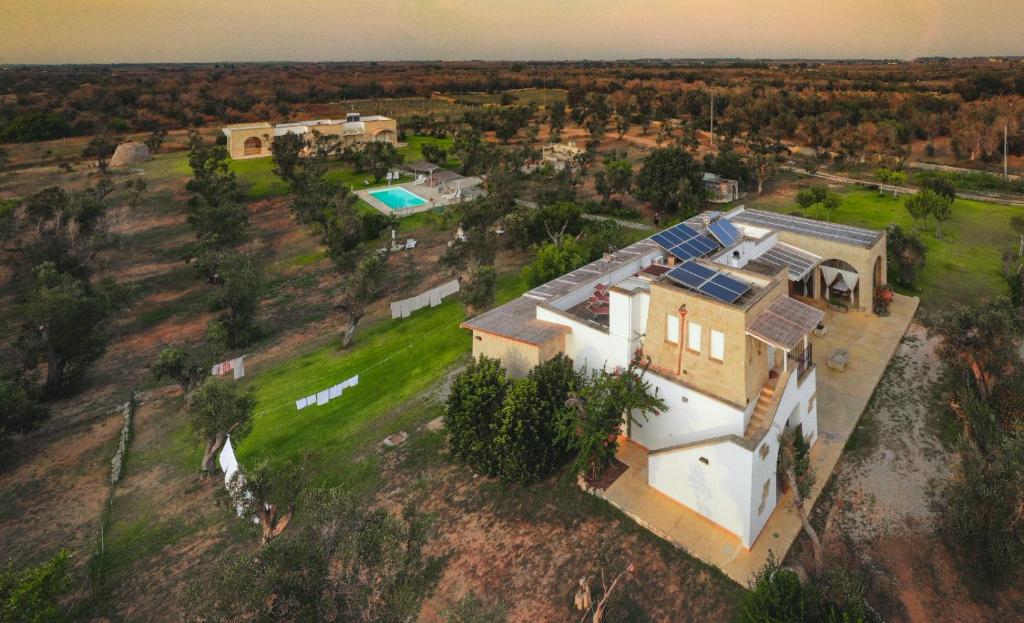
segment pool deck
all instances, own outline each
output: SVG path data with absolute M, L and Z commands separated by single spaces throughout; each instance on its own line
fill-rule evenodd
M 401 217 L 432 210 L 433 208 L 446 206 L 460 201 L 448 198 L 445 193 L 441 192 L 439 186 L 432 187 L 425 184 L 417 184 L 413 181 L 405 183 L 355 190 L 355 194 L 375 209 L 386 215 L 392 215 Z M 382 201 L 373 196 L 370 192 L 389 189 L 402 188 L 426 200 L 426 204 L 406 208 L 392 209 Z
M 813 336 L 816 364 L 823 364 L 833 349 L 842 348 L 850 352 L 850 361 L 845 371 L 836 371 L 825 365 L 817 365 L 818 419 L 819 436 L 811 451 L 811 459 L 817 478 L 805 507 L 810 509 L 819 497 L 889 362 L 905 333 L 918 307 L 919 299 L 896 294 L 890 309 L 891 316 L 881 317 L 857 312 L 843 313 L 826 312 L 827 336 Z M 745 548 L 738 538 L 687 507 L 647 485 L 647 453 L 634 443 L 620 445 L 618 457 L 629 468 L 605 490 L 597 493 L 647 529 L 705 562 L 717 567 L 739 584 L 746 585 L 772 552 L 782 560 L 803 529 L 791 502 L 791 494 L 780 497 L 774 511 L 751 549 Z

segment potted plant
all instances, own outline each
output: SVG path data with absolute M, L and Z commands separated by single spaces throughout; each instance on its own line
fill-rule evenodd
M 895 294 L 887 283 L 876 288 L 874 296 L 874 310 L 877 315 L 882 316 L 889 316 L 889 308 Z

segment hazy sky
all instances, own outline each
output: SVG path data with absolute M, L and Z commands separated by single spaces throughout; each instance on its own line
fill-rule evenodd
M 705 57 L 908 58 L 927 56 L 1024 55 L 1024 0 L 301 0 L 0 0 L 0 63 L 42 63 L 188 61 L 474 59 L 612 59 L 654 57 Z

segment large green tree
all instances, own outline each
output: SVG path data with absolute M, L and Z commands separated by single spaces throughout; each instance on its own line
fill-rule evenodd
M 102 282 L 98 288 L 92 287 L 88 282 L 59 271 L 53 262 L 45 262 L 36 267 L 24 295 L 24 302 L 17 308 L 24 324 L 17 342 L 23 358 L 30 369 L 41 363 L 46 363 L 46 391 L 49 396 L 65 395 L 79 386 L 88 369 L 104 352 L 108 343 L 107 327 L 111 313 L 122 306 L 123 294 L 111 281 Z
M 573 238 L 564 238 L 557 244 L 552 243 L 546 244 L 539 249 L 535 261 L 524 268 L 523 273 L 529 286 L 535 287 L 554 279 L 586 264 L 589 260 L 587 250 Z
M 343 277 L 340 299 L 336 307 L 346 320 L 348 324 L 342 339 L 342 348 L 346 348 L 350 345 L 359 322 L 365 315 L 367 307 L 384 293 L 388 283 L 388 257 L 374 252 L 363 257 L 350 272 Z
M 430 523 L 413 500 L 398 514 L 382 510 L 365 510 L 354 497 L 337 489 L 311 489 L 303 495 L 304 521 L 294 530 L 269 542 L 256 553 L 224 557 L 210 575 L 190 587 L 184 603 L 184 619 L 191 622 L 230 621 L 272 622 L 281 621 L 316 621 L 404 623 L 417 617 L 423 600 L 438 580 L 443 561 L 428 555 L 425 550 L 430 534 Z
M 701 166 L 690 153 L 678 147 L 667 147 L 653 150 L 644 160 L 642 166 L 635 179 L 634 193 L 638 198 L 650 202 L 656 210 L 688 216 L 695 213 L 698 202 L 703 193 L 702 177 L 703 173 Z
M 573 473 L 593 478 L 599 475 L 613 460 L 618 448 L 618 436 L 622 431 L 624 419 L 632 426 L 642 426 L 651 413 L 656 415 L 668 407 L 645 377 L 647 363 L 635 359 L 626 369 L 606 370 L 594 370 L 582 378 L 578 389 L 570 394 L 560 427 L 560 436 L 574 456 L 571 467 Z
M 230 381 L 223 381 L 213 377 L 207 377 L 188 397 L 187 406 L 191 427 L 204 440 L 205 446 L 200 470 L 205 474 L 213 473 L 216 469 L 216 460 L 229 435 L 238 443 L 251 431 L 253 412 L 256 402 L 255 394 L 252 388 L 242 390 L 239 385 Z
M 16 570 L 11 566 L 0 570 L 0 621 L 24 623 L 53 623 L 69 620 L 68 614 L 62 602 L 62 597 L 72 588 L 72 580 L 70 572 L 71 554 L 66 550 L 62 550 L 52 558 L 37 566 Z
M 237 253 L 230 255 L 221 261 L 220 283 L 216 286 L 211 298 L 212 307 L 223 311 L 219 317 L 209 322 L 209 340 L 228 348 L 239 348 L 247 346 L 260 335 L 260 328 L 257 322 L 259 303 L 265 286 L 264 275 L 264 250 L 261 245 L 255 244 Z

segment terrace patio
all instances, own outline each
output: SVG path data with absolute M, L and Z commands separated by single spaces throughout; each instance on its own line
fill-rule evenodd
M 460 192 L 459 196 L 453 196 L 452 190 L 454 186 L 444 184 L 433 186 L 423 183 L 419 184 L 412 182 L 354 190 L 355 194 L 369 205 L 383 214 L 390 216 L 402 217 L 431 210 L 438 207 L 442 207 L 470 199 L 482 191 L 480 178 L 472 177 L 462 179 L 459 188 Z M 426 200 L 423 205 L 394 209 L 375 197 L 372 192 L 388 189 L 402 188 Z
M 920 299 L 896 294 L 888 318 L 858 313 L 826 313 L 827 334 L 823 337 L 811 336 L 817 369 L 818 439 L 810 452 L 817 478 L 806 508 L 812 508 L 831 475 L 847 442 L 916 312 Z M 791 505 L 791 494 L 780 495 L 778 504 L 751 550 L 746 549 L 737 537 L 648 485 L 647 454 L 640 446 L 628 441 L 620 447 L 618 458 L 629 467 L 618 479 L 599 495 L 649 530 L 704 561 L 717 567 L 744 587 L 773 551 L 780 560 L 784 557 L 801 531 L 800 520 Z M 850 353 L 850 364 L 841 373 L 824 365 L 829 352 L 839 347 Z

